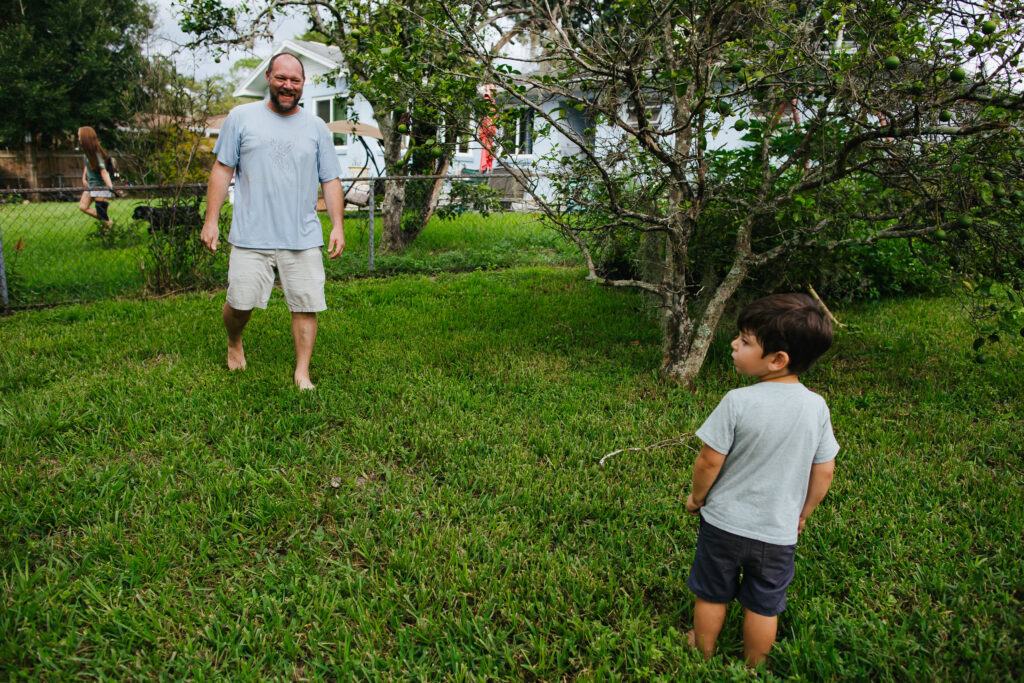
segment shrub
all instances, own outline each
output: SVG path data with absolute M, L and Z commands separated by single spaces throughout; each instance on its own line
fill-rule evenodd
M 105 249 L 118 249 L 133 246 L 140 242 L 140 235 L 145 226 L 140 226 L 138 222 L 124 223 L 114 221 L 109 226 L 106 222 L 97 220 L 87 234 L 87 239 Z
M 448 195 L 449 203 L 437 206 L 436 215 L 441 218 L 449 220 L 466 212 L 478 212 L 485 217 L 494 212 L 500 212 L 502 208 L 499 199 L 501 195 L 500 191 L 481 181 L 475 181 L 453 180 Z
M 147 288 L 151 291 L 161 293 L 207 287 L 215 284 L 217 277 L 227 268 L 224 262 L 228 249 L 222 248 L 215 254 L 208 251 L 201 241 L 199 227 L 187 220 L 180 224 L 165 226 L 161 229 L 149 229 L 147 242 L 148 254 L 145 270 Z M 230 211 L 223 211 L 220 220 L 222 235 L 226 237 L 230 219 Z M 172 207 L 172 201 L 163 201 L 161 208 Z

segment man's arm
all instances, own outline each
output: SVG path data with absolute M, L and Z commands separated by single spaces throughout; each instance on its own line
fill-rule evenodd
M 215 252 L 219 244 L 219 215 L 227 194 L 230 183 L 234 173 L 234 169 L 216 160 L 210 174 L 207 195 L 207 202 L 205 219 L 201 234 L 201 240 L 208 249 Z
M 809 484 L 804 504 L 800 514 L 798 532 L 802 532 L 807 518 L 808 518 L 827 493 L 833 480 L 835 463 L 834 459 L 827 462 L 812 465 L 809 480 Z
M 328 244 L 329 258 L 335 258 L 342 253 L 345 245 L 343 225 L 344 196 L 342 191 L 340 179 L 335 178 L 322 184 L 325 203 L 332 226 Z
M 686 511 L 692 515 L 697 515 L 700 509 L 705 503 L 708 492 L 718 476 L 727 456 L 716 451 L 709 446 L 705 444 L 694 464 L 692 487 L 686 501 Z

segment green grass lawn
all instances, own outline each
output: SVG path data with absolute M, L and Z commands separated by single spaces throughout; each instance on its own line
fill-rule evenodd
M 114 296 L 138 296 L 146 290 L 146 268 L 152 268 L 147 224 L 130 220 L 134 207 L 148 200 L 134 198 L 111 201 L 110 217 L 128 231 L 125 239 L 107 247 L 92 237 L 99 223 L 79 211 L 75 202 L 61 202 L 0 204 L 0 226 L 9 282 L 9 302 L 14 307 L 92 300 Z M 375 275 L 448 272 L 530 265 L 559 265 L 580 263 L 578 252 L 534 215 L 503 213 L 485 217 L 468 213 L 449 221 L 434 218 L 413 245 L 402 254 L 380 254 L 382 223 L 378 212 L 375 223 Z M 327 263 L 328 277 L 339 280 L 369 275 L 369 240 L 368 217 L 365 212 L 348 212 L 345 221 L 347 249 L 340 257 Z M 226 249 L 213 262 L 214 279 L 226 283 Z M 224 211 L 222 244 L 226 245 L 230 213 Z M 327 214 L 321 214 L 326 239 L 331 227 Z
M 7 273 L 10 305 L 19 306 L 101 298 L 109 295 L 139 293 L 145 285 L 144 266 L 146 255 L 144 225 L 136 226 L 134 238 L 121 248 L 108 249 L 88 237 L 99 223 L 78 210 L 76 202 L 47 202 L 24 204 L 0 204 L 0 222 Z M 138 201 L 116 200 L 111 202 L 110 217 L 123 225 L 131 224 L 131 212 Z
M 510 213 L 493 214 L 485 218 L 477 214 L 465 214 L 451 220 L 432 219 L 425 230 L 407 250 L 400 254 L 380 254 L 382 223 L 378 212 L 375 222 L 375 245 L 374 274 L 381 275 L 408 273 L 434 273 L 535 265 L 574 265 L 582 262 L 579 252 L 556 232 L 544 226 L 538 215 Z M 328 278 L 339 279 L 368 274 L 369 242 L 368 217 L 364 213 L 345 216 L 346 250 L 340 257 L 327 263 Z M 329 219 L 322 214 L 326 237 L 330 229 Z
M 658 382 L 659 336 L 654 315 L 637 295 L 588 285 L 577 268 L 535 267 L 330 283 L 314 361 L 315 393 L 300 394 L 290 385 L 292 350 L 287 313 L 279 292 L 247 329 L 248 371 L 230 374 L 223 369 L 222 292 L 146 301 L 113 301 L 0 317 L 0 427 L 3 491 L 0 497 L 0 667 L 7 678 L 130 678 L 605 679 L 744 680 L 737 612 L 732 610 L 717 657 L 707 664 L 684 646 L 693 600 L 684 583 L 695 544 L 697 522 L 682 507 L 696 445 L 621 454 L 598 466 L 603 454 L 693 432 L 727 389 L 745 382 L 730 370 L 726 337 L 721 338 L 694 393 Z M 805 381 L 829 400 L 841 450 L 834 489 L 808 523 L 771 667 L 782 678 L 888 680 L 1019 680 L 1024 633 L 1024 530 L 1021 344 L 997 346 L 986 365 L 970 362 L 970 336 L 951 300 L 912 299 L 837 310 L 856 330 L 839 332 L 835 346 Z

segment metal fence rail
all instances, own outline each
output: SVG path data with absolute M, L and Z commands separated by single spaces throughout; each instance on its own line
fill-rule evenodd
M 148 208 L 178 207 L 176 229 L 189 231 L 188 238 L 198 245 L 207 187 L 203 184 L 177 186 L 139 186 L 119 188 L 122 195 L 111 198 L 109 212 L 114 225 L 110 227 L 77 209 L 84 188 L 43 188 L 0 190 L 0 308 L 6 310 L 92 300 L 118 296 L 139 296 L 153 289 L 153 276 L 159 269 L 161 231 L 168 228 Z M 383 178 L 365 177 L 341 179 L 346 192 L 346 217 L 365 217 L 369 231 L 367 269 L 373 270 L 376 210 L 386 181 L 431 180 L 431 176 Z M 500 191 L 504 210 L 526 210 L 521 191 L 509 177 L 451 176 L 452 180 L 487 182 Z M 226 250 L 220 250 L 210 265 L 216 282 L 226 282 Z M 226 237 L 230 220 L 231 204 L 229 200 L 221 214 L 222 237 Z

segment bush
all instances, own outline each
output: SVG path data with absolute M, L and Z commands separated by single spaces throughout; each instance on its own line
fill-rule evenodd
M 140 242 L 140 235 L 145 226 L 134 221 L 126 224 L 113 221 L 109 226 L 105 221 L 96 220 L 87 235 L 88 239 L 104 249 L 119 249 L 134 246 Z
M 801 289 L 810 284 L 828 301 L 845 302 L 857 300 L 875 300 L 890 296 L 932 293 L 948 287 L 951 270 L 948 259 L 941 246 L 917 238 L 905 240 L 884 240 L 871 244 L 851 246 L 841 251 L 831 252 L 808 250 L 787 261 L 765 269 L 754 281 L 773 284 L 775 289 Z
M 473 181 L 453 180 L 448 195 L 448 203 L 437 207 L 436 214 L 439 218 L 450 220 L 466 212 L 477 212 L 485 217 L 494 212 L 500 212 L 502 208 L 499 199 L 502 192 L 481 181 Z
M 184 221 L 182 223 L 154 230 L 150 229 L 147 245 L 148 253 L 145 270 L 147 288 L 153 292 L 162 293 L 208 287 L 215 284 L 217 277 L 225 270 L 226 240 L 222 240 L 222 247 L 216 254 L 210 253 L 200 239 L 200 228 L 192 222 Z M 226 238 L 230 220 L 230 211 L 222 212 L 220 220 L 222 235 Z M 161 208 L 171 207 L 172 202 L 164 201 Z

